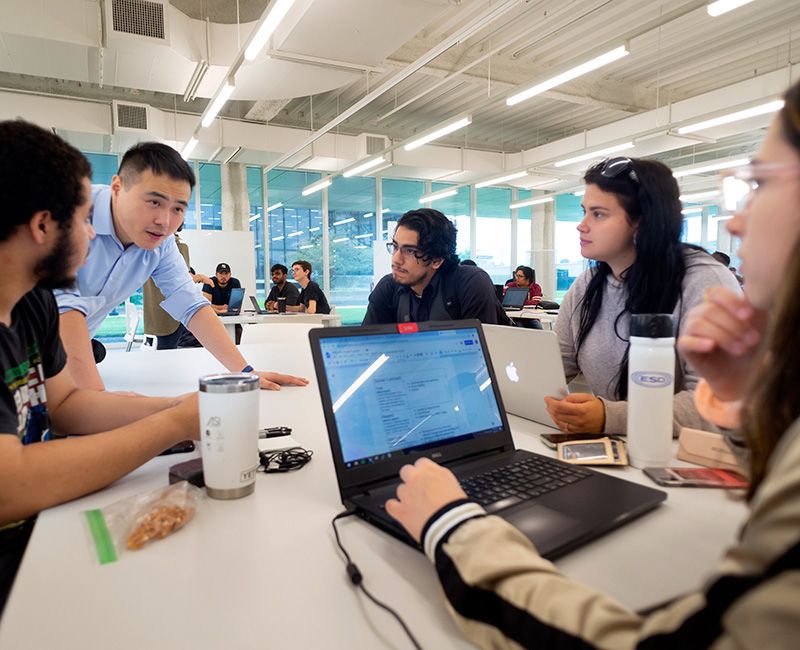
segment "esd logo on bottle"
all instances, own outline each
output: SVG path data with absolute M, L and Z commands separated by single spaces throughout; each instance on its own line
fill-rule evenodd
M 673 381 L 673 377 L 671 373 L 651 372 L 645 372 L 639 371 L 631 374 L 630 379 L 636 384 L 640 386 L 647 387 L 658 388 L 670 386 Z

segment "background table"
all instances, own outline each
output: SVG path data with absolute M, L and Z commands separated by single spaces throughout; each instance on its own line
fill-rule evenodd
M 308 387 L 260 392 L 262 425 L 293 427 L 296 440 L 315 451 L 313 461 L 297 473 L 258 476 L 254 495 L 235 501 L 206 500 L 193 521 L 183 530 L 138 552 L 125 553 L 115 564 L 97 566 L 82 512 L 167 484 L 167 467 L 194 455 L 161 456 L 101 492 L 41 513 L 0 626 L 0 649 L 37 648 L 86 649 L 101 648 L 239 649 L 288 648 L 410 648 L 397 623 L 352 588 L 333 540 L 330 519 L 342 510 L 305 332 L 299 327 L 291 340 L 241 347 L 249 360 L 266 369 L 305 375 L 313 380 Z M 664 506 L 557 561 L 565 574 L 611 593 L 626 605 L 640 609 L 698 586 L 735 534 L 746 508 L 721 491 L 683 488 L 672 489 Z M 358 519 L 340 521 L 342 540 L 363 573 L 367 587 L 399 611 L 426 649 L 468 648 L 445 609 L 434 571 L 426 557 Z M 133 389 L 152 394 L 176 394 L 196 387 L 198 375 L 223 369 L 203 348 L 152 353 L 111 353 L 99 367 L 108 389 Z M 545 426 L 510 416 L 515 442 L 521 447 L 548 453 L 536 436 Z M 628 468 L 609 471 L 640 483 L 650 483 L 638 470 Z
M 281 324 L 285 323 L 298 324 L 313 324 L 325 326 L 341 326 L 341 317 L 337 314 L 310 314 L 298 312 L 292 313 L 257 314 L 253 312 L 243 312 L 236 316 L 219 316 L 232 340 L 235 340 L 235 325 L 258 324 Z

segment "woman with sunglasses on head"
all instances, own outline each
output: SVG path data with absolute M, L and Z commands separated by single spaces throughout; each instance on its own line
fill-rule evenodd
M 750 183 L 750 192 L 726 228 L 743 241 L 739 252 L 747 279 L 745 293 L 720 287 L 708 291 L 704 302 L 692 309 L 677 347 L 704 378 L 695 396 L 699 410 L 722 425 L 733 426 L 741 415 L 750 476 L 749 515 L 740 535 L 702 588 L 642 616 L 594 589 L 570 581 L 536 553 L 527 538 L 502 519 L 487 515 L 480 506 L 468 500 L 453 473 L 425 458 L 401 469 L 402 486 L 385 507 L 423 547 L 435 565 L 452 612 L 470 640 L 483 648 L 526 647 L 549 648 L 795 648 L 800 630 L 800 309 L 800 123 L 800 83 L 788 90 L 785 106 L 773 122 L 755 163 L 734 173 L 734 178 Z
M 595 263 L 573 283 L 562 303 L 555 329 L 559 337 L 567 381 L 582 373 L 592 393 L 573 393 L 562 399 L 546 398 L 548 412 L 558 427 L 567 432 L 594 432 L 627 433 L 627 394 L 630 315 L 640 313 L 673 313 L 678 335 L 684 330 L 687 311 L 700 302 L 706 289 L 719 285 L 734 289 L 739 288 L 732 275 L 705 252 L 680 242 L 683 218 L 678 185 L 669 168 L 660 162 L 639 159 L 611 158 L 591 167 L 584 176 L 586 190 L 582 200 L 583 218 L 578 227 L 582 255 Z M 676 366 L 673 430 L 676 436 L 683 426 L 704 429 L 714 428 L 698 416 L 691 395 L 698 377 L 679 355 Z

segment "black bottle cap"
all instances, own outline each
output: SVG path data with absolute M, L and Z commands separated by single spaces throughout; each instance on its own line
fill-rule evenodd
M 630 336 L 649 338 L 667 338 L 674 337 L 674 323 L 672 314 L 632 314 L 630 321 Z

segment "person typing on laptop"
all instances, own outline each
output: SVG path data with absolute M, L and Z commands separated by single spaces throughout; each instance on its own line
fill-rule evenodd
M 696 407 L 708 418 L 723 414 L 728 425 L 733 409 L 743 414 L 742 433 L 748 451 L 750 513 L 738 539 L 723 557 L 714 573 L 698 590 L 644 615 L 629 610 L 611 597 L 565 578 L 515 529 L 468 499 L 452 472 L 424 458 L 399 470 L 403 483 L 385 507 L 422 546 L 435 565 L 451 611 L 470 640 L 484 648 L 528 647 L 547 648 L 795 648 L 800 617 L 800 446 L 800 312 L 797 299 L 800 282 L 800 84 L 795 84 L 785 95 L 785 104 L 771 125 L 754 163 L 731 171 L 730 199 L 740 206 L 725 227 L 742 241 L 739 251 L 746 274 L 745 297 L 736 289 L 715 286 L 689 313 L 678 347 L 703 377 Z
M 5 198 L 0 227 L 0 255 L 5 265 L 5 280 L 0 297 L 0 432 L 0 609 L 1 613 L 24 552 L 38 512 L 101 489 L 178 442 L 199 437 L 197 397 L 163 398 L 130 397 L 78 388 L 66 368 L 66 354 L 58 335 L 58 311 L 51 289 L 71 284 L 79 267 L 85 260 L 94 231 L 90 220 L 91 204 L 90 165 L 80 152 L 49 131 L 22 121 L 0 122 L 0 194 Z M 57 553 L 58 540 L 52 540 L 53 551 Z
M 95 363 L 90 340 L 110 311 L 129 297 L 151 276 L 165 297 L 162 307 L 184 326 L 231 372 L 255 372 L 227 334 L 223 325 L 206 299 L 197 292 L 172 236 L 182 223 L 195 181 L 193 172 L 177 151 L 162 143 L 146 142 L 137 144 L 125 153 L 110 186 L 96 185 L 92 187 L 92 223 L 97 235 L 91 242 L 86 263 L 78 272 L 73 286 L 55 292 L 60 314 L 60 334 L 68 356 L 67 367 L 77 385 L 83 388 L 105 389 Z M 279 389 L 281 385 L 307 385 L 306 379 L 270 372 L 258 372 L 262 388 Z
M 223 314 L 229 311 L 229 307 L 231 292 L 234 288 L 241 288 L 241 283 L 237 278 L 233 277 L 230 266 L 226 263 L 219 263 L 216 268 L 215 275 L 210 278 L 211 282 L 202 286 L 202 294 L 211 304 L 213 310 L 219 314 Z

